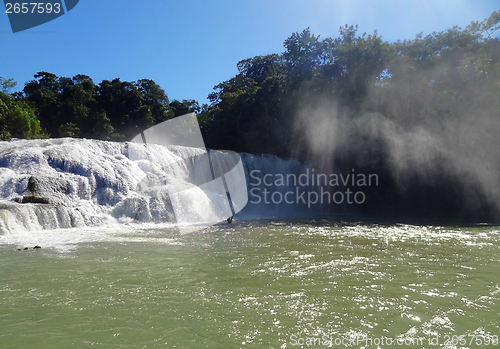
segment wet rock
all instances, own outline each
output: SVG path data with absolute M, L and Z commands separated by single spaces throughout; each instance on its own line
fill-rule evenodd
M 20 251 L 24 250 L 25 251 L 31 249 L 27 247 L 23 247 L 25 248 L 20 249 L 22 248 L 19 248 L 16 250 Z M 37 249 L 41 249 L 41 246 L 37 245 L 34 247 L 33 246 L 33 250 Z
M 32 176 L 28 179 L 28 187 L 29 191 L 33 193 L 37 191 L 37 186 L 38 182 L 36 178 Z
M 39 197 L 35 195 L 26 195 L 28 196 L 23 196 L 22 202 L 23 204 L 28 203 L 49 204 L 50 202 L 48 198 L 40 197 Z

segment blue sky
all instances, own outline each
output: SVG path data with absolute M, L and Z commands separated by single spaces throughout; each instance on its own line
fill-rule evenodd
M 5 10 L 0 13 L 0 38 L 2 50 L 0 54 L 0 77 L 16 79 L 21 89 L 39 71 L 48 71 L 60 76 L 89 75 L 97 84 L 104 79 L 111 80 L 118 77 L 127 82 L 145 78 L 153 79 L 166 91 L 170 99 L 195 99 L 203 104 L 215 85 L 235 75 L 237 61 L 259 55 L 283 52 L 283 41 L 293 33 L 309 27 L 313 33 L 322 37 L 337 37 L 339 27 L 345 24 L 359 24 L 359 34 L 365 32 L 372 33 L 375 28 L 386 41 L 413 39 L 418 32 L 426 34 L 447 29 L 455 25 L 463 27 L 474 21 L 483 20 L 500 7 L 498 0 L 384 0 L 213 0 L 81 0 L 71 12 L 48 23 L 16 34 L 12 33 Z

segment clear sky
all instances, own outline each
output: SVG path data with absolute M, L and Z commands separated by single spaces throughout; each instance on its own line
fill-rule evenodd
M 45 24 L 13 35 L 3 5 L 0 15 L 0 77 L 16 79 L 20 89 L 39 71 L 47 71 L 60 76 L 89 75 L 97 84 L 104 79 L 111 80 L 118 77 L 125 81 L 132 81 L 144 78 L 152 79 L 166 91 L 170 99 L 195 99 L 203 104 L 215 85 L 237 74 L 236 65 L 238 61 L 258 55 L 283 52 L 283 41 L 293 33 L 309 27 L 314 34 L 323 37 L 337 37 L 339 27 L 345 24 L 359 24 L 359 34 L 376 30 L 388 42 L 413 38 L 420 32 L 427 34 L 448 29 L 454 25 L 464 27 L 472 21 L 481 21 L 500 8 L 500 0 L 250 0 L 81 0 L 71 12 Z

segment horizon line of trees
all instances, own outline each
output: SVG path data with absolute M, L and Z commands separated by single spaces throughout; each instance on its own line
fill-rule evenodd
M 24 86 L 23 90 L 9 95 L 8 91 L 17 85 L 12 79 L 0 78 L 0 139 L 54 137 L 76 137 L 118 141 L 129 140 L 142 130 L 171 118 L 191 112 L 197 114 L 207 146 L 243 152 L 274 154 L 284 156 L 302 156 L 292 149 L 297 142 L 293 129 L 293 122 L 298 110 L 319 100 L 334 100 L 339 108 L 347 111 L 352 116 L 368 112 L 379 112 L 391 118 L 404 117 L 407 123 L 427 122 L 434 117 L 453 114 L 454 103 L 464 97 L 474 82 L 490 83 L 492 89 L 499 88 L 495 84 L 500 73 L 500 41 L 492 35 L 500 28 L 500 10 L 481 22 L 473 22 L 464 29 L 455 27 L 443 32 L 429 34 L 424 38 L 421 32 L 414 39 L 392 43 L 384 42 L 378 33 L 357 35 L 357 26 L 341 26 L 339 37 L 322 39 L 310 32 L 309 28 L 293 34 L 284 41 L 285 52 L 246 59 L 237 63 L 238 75 L 217 85 L 208 96 L 210 103 L 201 105 L 192 99 L 170 101 L 165 91 L 151 79 L 142 79 L 137 81 L 105 80 L 97 84 L 87 75 L 78 74 L 73 77 L 60 77 L 48 72 L 39 72 Z M 423 95 L 435 95 L 425 119 L 421 114 Z M 407 85 L 410 80 L 414 86 L 411 92 Z M 408 103 L 392 103 L 397 98 Z
M 48 72 L 38 72 L 31 81 L 27 82 L 22 91 L 7 95 L 8 90 L 16 86 L 14 80 L 0 78 L 0 139 L 5 140 L 12 138 L 55 138 L 64 137 L 87 138 L 116 141 L 123 141 L 131 139 L 141 131 L 171 118 L 192 112 L 199 112 L 200 108 L 196 100 L 169 100 L 164 90 L 152 80 L 146 79 L 130 82 L 122 81 L 118 78 L 111 81 L 105 80 L 96 85 L 90 76 L 79 74 L 71 78 L 58 76 Z
M 353 115 L 368 111 L 381 111 L 393 117 L 403 113 L 412 114 L 410 106 L 405 110 L 389 111 L 390 100 L 399 92 L 394 90 L 402 81 L 411 80 L 419 84 L 420 93 L 437 93 L 449 108 L 470 80 L 493 81 L 500 73 L 499 39 L 492 36 L 500 27 L 500 11 L 496 11 L 482 22 L 473 22 L 464 29 L 454 27 L 446 31 L 427 35 L 418 34 L 415 39 L 392 43 L 384 42 L 378 33 L 357 35 L 357 25 L 340 27 L 340 36 L 334 39 L 315 36 L 308 28 L 299 33 L 294 33 L 284 41 L 285 52 L 246 59 L 237 63 L 239 74 L 215 86 L 208 98 L 211 103 L 200 106 L 197 101 L 190 99 L 170 101 L 165 91 L 151 79 L 142 79 L 137 81 L 105 80 L 96 85 L 90 76 L 79 74 L 69 78 L 42 71 L 34 75 L 34 79 L 26 83 L 22 91 L 9 95 L 8 91 L 18 84 L 12 80 L 0 77 L 0 138 L 80 137 L 119 141 L 127 140 L 146 128 L 174 117 L 191 112 L 196 113 L 210 147 L 252 152 L 265 152 L 280 155 L 289 155 L 291 120 L 307 99 L 329 98 L 336 101 L 341 108 L 347 108 Z

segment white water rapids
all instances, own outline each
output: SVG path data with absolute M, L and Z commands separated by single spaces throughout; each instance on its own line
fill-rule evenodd
M 63 138 L 40 140 L 15 140 L 0 143 L 0 235 L 21 234 L 43 230 L 96 227 L 117 229 L 132 224 L 192 224 L 224 222 L 228 215 L 227 196 L 201 189 L 197 184 L 208 182 L 207 172 L 195 171 L 193 161 L 185 161 L 207 153 L 204 149 L 178 146 L 146 145 L 126 142 L 122 143 L 82 139 Z M 283 159 L 275 156 L 240 154 L 248 186 L 245 191 L 259 186 L 249 178 L 249 172 L 254 171 L 254 177 L 269 174 L 304 173 L 309 166 L 292 159 Z M 293 216 L 304 211 L 304 207 L 297 205 L 253 204 L 251 200 L 245 207 L 235 207 L 238 218 L 257 218 L 281 215 Z M 27 197 L 46 198 L 49 203 L 21 203 Z M 266 188 L 271 191 L 296 190 L 285 186 Z M 227 161 L 214 151 L 215 161 Z M 154 186 L 144 182 L 145 178 L 152 179 Z

